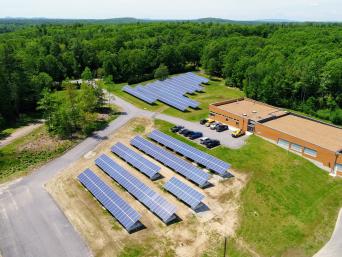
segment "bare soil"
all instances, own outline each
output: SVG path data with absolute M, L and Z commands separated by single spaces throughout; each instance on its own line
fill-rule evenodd
M 237 171 L 232 171 L 236 177 L 224 180 L 215 175 L 211 178 L 212 187 L 202 190 L 171 170 L 147 156 L 143 154 L 143 156 L 161 167 L 161 174 L 165 177 L 153 182 L 132 167 L 110 152 L 110 147 L 119 141 L 134 150 L 139 151 L 129 145 L 130 139 L 137 134 L 137 130 L 141 135 L 150 132 L 153 128 L 153 120 L 138 118 L 131 121 L 86 155 L 47 184 L 46 188 L 60 206 L 69 220 L 84 238 L 93 252 L 95 256 L 118 256 L 127 249 L 137 247 L 142 250 L 140 256 L 166 256 L 197 257 L 202 255 L 210 246 L 212 235 L 233 236 L 239 222 L 238 218 L 239 198 L 240 193 L 247 180 L 247 176 Z M 167 226 L 162 221 L 111 179 L 94 164 L 94 160 L 104 152 L 146 184 L 162 195 L 169 201 L 178 207 L 177 214 L 182 221 Z M 83 172 L 86 168 L 90 168 L 98 175 L 135 209 L 142 215 L 141 222 L 147 227 L 130 235 L 92 196 L 76 179 L 77 175 Z M 183 203 L 179 201 L 173 196 L 162 189 L 163 184 L 173 176 L 174 176 L 201 192 L 206 196 L 204 203 L 208 206 L 208 210 L 201 212 L 195 212 Z M 144 132 L 141 131 L 141 124 L 144 128 Z

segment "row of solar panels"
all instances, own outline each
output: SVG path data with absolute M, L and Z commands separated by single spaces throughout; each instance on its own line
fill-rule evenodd
M 210 80 L 207 79 L 189 72 L 189 73 L 182 74 L 162 81 L 157 81 L 149 84 L 145 86 L 139 85 L 134 88 L 127 85 L 123 87 L 123 91 L 132 95 L 150 104 L 154 103 L 158 100 L 167 104 L 179 110 L 184 111 L 189 107 L 194 108 L 198 108 L 200 103 L 185 96 L 183 96 L 187 93 L 193 93 L 197 91 L 203 91 L 203 87 L 199 85 L 202 83 L 206 83 Z
M 94 161 L 101 169 L 122 186 L 130 193 L 166 223 L 176 218 L 176 207 L 169 203 L 161 196 L 155 192 L 127 171 L 106 155 L 102 155 Z M 88 169 L 77 177 L 80 181 L 99 201 L 128 231 L 133 231 L 141 226 L 140 220 L 141 216 L 121 198 L 108 186 L 91 171 Z M 143 173 L 153 179 L 159 171 L 159 167 L 120 143 L 118 143 L 112 147 L 112 152 L 118 155 L 138 169 Z M 164 188 L 195 210 L 202 205 L 203 195 L 174 177 L 164 185 Z
M 228 171 L 231 166 L 230 164 L 223 161 L 211 155 L 197 149 L 191 146 L 161 132 L 157 130 L 153 130 L 148 136 L 148 137 L 170 149 L 196 162 L 197 163 L 202 165 L 208 169 L 213 171 L 223 177 L 232 176 Z

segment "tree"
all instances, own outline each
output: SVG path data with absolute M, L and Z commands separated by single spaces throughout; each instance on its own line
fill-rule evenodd
M 158 79 L 165 80 L 169 74 L 168 67 L 166 65 L 162 64 L 155 70 L 154 77 L 156 79 Z
M 85 68 L 81 75 L 82 80 L 91 80 L 92 78 L 92 73 L 90 69 L 88 68 L 90 67 L 85 67 Z

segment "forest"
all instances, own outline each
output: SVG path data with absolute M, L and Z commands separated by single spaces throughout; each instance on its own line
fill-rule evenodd
M 60 90 L 63 81 L 69 79 L 78 79 L 85 73 L 89 73 L 92 78 L 104 78 L 118 83 L 126 82 L 131 84 L 152 79 L 157 68 L 166 66 L 170 74 L 199 69 L 203 69 L 210 76 L 224 78 L 227 86 L 237 87 L 244 91 L 248 97 L 274 105 L 299 111 L 331 122 L 338 125 L 342 125 L 342 24 L 270 24 L 248 25 L 183 22 L 162 22 L 156 23 L 113 24 L 54 24 L 26 25 L 7 24 L 0 26 L 0 127 L 15 121 L 21 113 L 34 112 L 46 92 Z

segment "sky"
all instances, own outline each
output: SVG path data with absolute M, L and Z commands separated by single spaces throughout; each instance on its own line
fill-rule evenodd
M 0 0 L 0 17 L 24 17 L 28 18 L 35 17 L 58 18 L 94 18 L 99 19 L 123 17 L 128 17 L 158 19 L 192 19 L 208 17 L 212 17 L 239 20 L 278 19 L 284 19 L 302 21 L 342 21 L 342 0 Z

